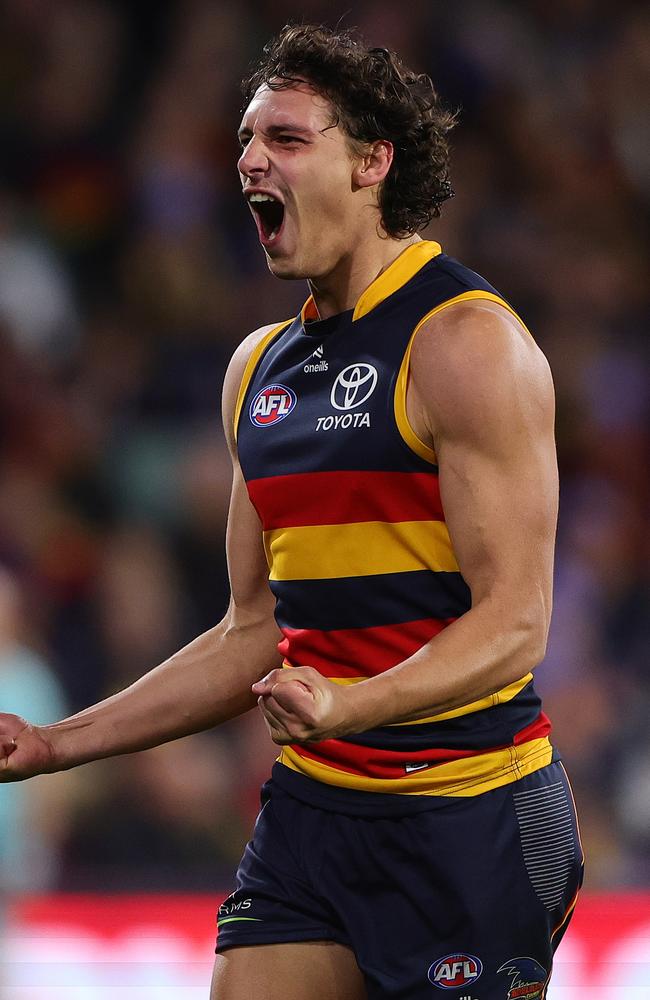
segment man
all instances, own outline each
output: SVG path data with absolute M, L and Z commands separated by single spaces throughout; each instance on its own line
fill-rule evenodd
M 583 864 L 567 780 L 548 739 L 549 725 L 532 686 L 531 670 L 542 658 L 549 624 L 557 487 L 553 439 L 553 393 L 547 363 L 513 310 L 485 281 L 416 235 L 449 195 L 446 134 L 453 123 L 427 79 L 413 75 L 385 50 L 367 50 L 348 35 L 306 26 L 287 29 L 271 44 L 247 88 L 238 171 L 270 268 L 280 278 L 307 278 L 312 294 L 297 319 L 258 330 L 237 349 L 225 380 L 223 417 L 233 459 L 234 477 L 227 543 L 233 597 L 225 620 L 123 692 L 55 726 L 36 728 L 11 715 L 2 718 L 5 781 L 147 747 L 214 725 L 259 704 L 281 753 L 238 874 L 238 887 L 221 908 L 213 996 L 219 1000 L 347 1000 L 432 997 L 439 988 L 458 998 L 544 997 L 555 948 L 574 906 Z

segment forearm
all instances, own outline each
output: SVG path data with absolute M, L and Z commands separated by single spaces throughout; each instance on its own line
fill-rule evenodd
M 278 631 L 272 618 L 250 616 L 244 622 L 230 611 L 221 623 L 200 636 L 124 690 L 65 720 L 44 728 L 53 748 L 52 770 L 61 770 L 95 759 L 146 749 L 211 727 L 245 712 L 256 704 L 250 685 L 266 672 L 276 666 L 280 658 L 277 649 Z
M 348 687 L 345 692 L 349 702 L 346 733 L 360 732 L 381 726 L 410 721 L 450 711 L 490 695 L 526 675 L 542 658 L 546 632 L 535 615 L 505 618 L 502 609 L 485 600 L 445 629 L 412 656 L 382 674 Z

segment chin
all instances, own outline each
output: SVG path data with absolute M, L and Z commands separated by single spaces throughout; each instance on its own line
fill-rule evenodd
M 305 279 L 309 277 L 302 268 L 300 268 L 296 262 L 290 259 L 278 257 L 279 258 L 271 258 L 267 253 L 267 265 L 269 269 L 274 276 L 284 280 Z

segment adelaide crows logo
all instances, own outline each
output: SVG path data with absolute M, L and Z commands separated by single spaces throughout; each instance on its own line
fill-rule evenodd
M 496 972 L 507 974 L 511 979 L 511 983 L 506 1000 L 541 1000 L 548 977 L 546 970 L 535 960 L 529 957 L 519 957 L 510 960 L 502 965 Z

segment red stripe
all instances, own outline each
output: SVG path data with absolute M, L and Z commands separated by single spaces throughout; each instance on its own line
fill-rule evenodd
M 312 525 L 355 523 L 366 521 L 379 521 L 444 520 L 437 473 L 400 473 L 340 471 L 306 473 L 249 480 L 247 484 L 249 495 L 261 519 L 264 530 Z
M 364 747 L 334 739 L 306 745 L 292 745 L 292 750 L 306 758 L 352 774 L 374 778 L 392 778 L 405 776 L 405 763 L 429 763 L 437 766 L 453 761 L 475 757 L 507 748 L 498 746 L 480 750 L 454 750 L 445 748 L 417 750 L 388 750 Z M 551 725 L 547 716 L 542 711 L 536 720 L 517 734 L 513 742 L 517 745 L 545 737 L 550 731 Z
M 455 619 L 442 620 L 430 618 L 394 625 L 327 631 L 283 628 L 284 639 L 279 643 L 279 651 L 292 666 L 310 665 L 325 676 L 344 677 L 373 676 L 387 670 L 411 656 Z
M 549 719 L 544 712 L 540 712 L 535 721 L 527 726 L 516 734 L 513 741 L 515 745 L 520 745 L 529 741 L 546 737 L 550 732 L 552 727 Z
M 479 751 L 473 750 L 429 749 L 417 751 L 394 751 L 358 746 L 338 740 L 329 740 L 307 745 L 292 745 L 291 749 L 301 756 L 342 771 L 356 775 L 380 779 L 405 777 L 405 763 L 428 763 L 439 765 L 458 760 L 477 757 L 501 748 L 491 748 Z

